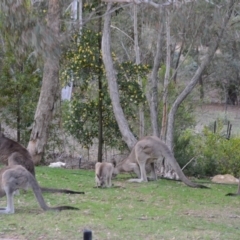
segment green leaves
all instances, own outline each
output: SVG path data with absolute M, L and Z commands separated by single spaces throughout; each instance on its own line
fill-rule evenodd
M 206 176 L 213 176 L 217 174 L 231 174 L 237 177 L 240 175 L 240 140 L 239 136 L 234 136 L 227 140 L 223 133 L 223 126 L 219 120 L 218 128 L 215 134 L 210 128 L 206 127 L 204 128 L 203 133 L 196 134 L 189 130 L 184 131 L 177 141 L 186 143 L 186 151 L 185 155 L 188 156 L 189 160 L 193 157 L 195 158 L 195 164 L 191 164 L 193 167 L 189 166 L 191 174 L 195 175 Z
M 18 131 L 24 131 L 31 125 L 33 121 L 34 113 L 39 95 L 40 90 L 41 72 L 36 71 L 36 62 L 31 62 L 27 53 L 21 55 L 21 60 L 16 57 L 13 50 L 10 45 L 5 45 L 7 46 L 5 54 L 2 63 L 2 68 L 0 78 L 0 90 L 1 88 L 0 106 L 2 109 L 1 116 L 7 124 L 12 127 L 18 129 Z M 27 139 L 30 137 L 25 135 L 25 141 Z M 25 143 L 22 138 L 23 142 L 21 143 Z
M 71 46 L 65 53 L 62 59 L 63 63 L 67 66 L 63 69 L 61 77 L 64 82 L 69 81 L 72 77 L 77 80 L 80 80 L 80 76 L 85 78 L 92 77 L 103 73 L 103 65 L 98 63 L 101 61 L 101 54 L 99 51 L 98 42 L 101 35 L 100 33 L 96 33 L 88 29 L 84 29 L 81 35 L 77 34 L 73 34 L 73 42 Z
M 69 103 L 65 103 L 64 112 L 64 127 L 83 144 L 87 148 L 92 144 L 94 139 L 98 137 L 99 123 L 100 115 L 102 120 L 103 138 L 105 145 L 118 148 L 126 147 L 122 141 L 118 125 L 115 119 L 108 90 L 101 53 L 99 46 L 99 42 L 101 39 L 101 33 L 97 33 L 89 29 L 84 29 L 80 36 L 77 34 L 73 35 L 73 42 L 71 46 L 64 55 L 62 61 L 65 65 L 61 77 L 63 84 L 73 78 L 75 87 L 73 100 Z M 146 98 L 142 88 L 139 84 L 139 78 L 145 78 L 149 70 L 149 65 L 137 65 L 132 62 L 128 62 L 118 63 L 113 51 L 112 56 L 115 62 L 117 73 L 117 79 L 119 87 L 120 99 L 124 112 L 128 120 L 135 126 L 136 118 L 138 111 L 137 107 L 140 103 L 145 104 Z M 101 89 L 99 89 L 99 78 L 101 78 Z

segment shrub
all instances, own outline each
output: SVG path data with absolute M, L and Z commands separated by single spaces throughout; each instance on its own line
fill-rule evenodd
M 221 125 L 215 133 L 208 128 L 206 126 L 201 134 L 197 134 L 192 131 L 188 129 L 180 136 L 178 141 L 180 146 L 182 146 L 182 150 L 186 157 L 186 162 L 193 157 L 196 159 L 186 168 L 186 172 L 192 175 L 208 176 L 212 176 L 218 174 L 231 174 L 235 176 L 240 176 L 240 140 L 239 136 L 235 136 L 229 139 L 229 140 L 224 137 L 222 133 L 223 126 Z M 187 163 L 181 162 L 180 167 Z

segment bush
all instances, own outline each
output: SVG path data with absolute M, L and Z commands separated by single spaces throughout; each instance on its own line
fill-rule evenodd
M 197 143 L 198 147 L 202 144 L 202 140 L 200 140 L 199 136 L 194 133 L 192 129 L 187 129 L 184 131 L 182 131 L 182 134 L 178 136 L 179 137 L 175 140 L 175 144 L 174 153 L 176 158 L 181 168 L 182 168 L 187 164 L 186 168 L 184 168 L 184 172 L 186 175 L 193 176 L 205 176 L 205 171 L 203 166 L 197 160 L 198 153 L 198 149 L 196 146 Z
M 197 134 L 190 130 L 186 130 L 178 139 L 179 149 L 183 149 L 179 152 L 185 153 L 186 162 L 180 162 L 180 167 L 187 163 L 190 159 L 194 157 L 196 159 L 190 164 L 189 164 L 185 171 L 186 172 L 191 175 L 200 176 L 212 176 L 218 174 L 231 174 L 235 176 L 240 176 L 240 138 L 237 136 L 233 137 L 229 140 L 224 137 L 222 133 L 223 126 L 219 126 L 216 133 L 213 132 L 208 128 L 206 126 L 201 134 Z

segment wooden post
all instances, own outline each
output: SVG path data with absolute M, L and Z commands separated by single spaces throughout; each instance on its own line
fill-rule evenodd
M 227 131 L 227 139 L 229 140 L 231 135 L 232 123 L 231 125 L 229 120 L 228 122 Z
M 82 155 L 80 155 L 79 158 L 79 170 L 81 166 Z
M 216 133 L 216 121 L 214 121 L 214 128 L 213 132 Z

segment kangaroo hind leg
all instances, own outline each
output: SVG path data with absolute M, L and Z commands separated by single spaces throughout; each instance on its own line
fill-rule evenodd
M 156 181 L 157 179 L 156 171 L 155 170 L 155 166 L 154 162 L 151 162 L 150 165 L 151 169 L 151 173 L 149 177 L 148 178 L 149 181 Z
M 0 190 L 4 191 L 7 198 L 7 207 L 5 208 L 1 208 L 0 210 L 0 214 L 6 214 L 13 213 L 15 212 L 14 207 L 14 196 L 18 191 L 21 188 L 25 188 L 27 185 L 27 181 L 26 177 L 23 176 L 21 172 L 19 173 L 12 169 L 8 169 L 2 174 L 1 179 L 1 185 L 2 189 Z
M 139 164 L 140 172 L 140 178 L 134 179 L 129 179 L 128 182 L 137 182 L 139 183 L 144 182 L 148 182 L 146 174 L 145 165 L 146 164 L 141 163 Z
M 145 166 L 146 166 L 147 158 L 141 148 L 136 148 L 136 158 L 138 165 L 140 169 L 140 179 L 130 179 L 129 182 L 148 182 L 148 179 L 147 178 Z
M 0 208 L 0 214 L 11 214 L 15 212 L 14 209 L 14 196 L 13 192 L 10 188 L 9 186 L 5 185 L 3 188 L 6 194 L 7 200 L 7 206 L 4 208 Z
M 143 148 L 140 146 L 136 145 L 135 148 L 135 157 L 139 167 L 140 171 L 140 179 L 130 179 L 129 182 L 146 182 L 148 181 L 146 173 L 146 164 L 148 157 L 146 153 L 145 153 Z
M 111 180 L 111 176 L 108 176 L 107 179 L 107 187 L 111 187 L 112 185 Z

